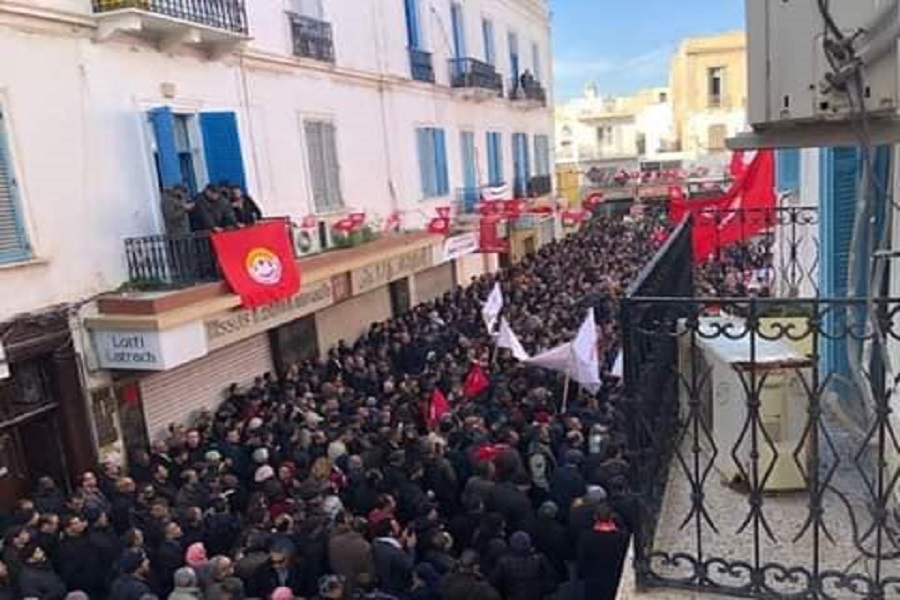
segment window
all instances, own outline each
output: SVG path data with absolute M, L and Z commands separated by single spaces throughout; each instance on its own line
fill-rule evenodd
M 333 33 L 331 24 L 326 21 L 322 0 L 288 0 L 287 6 L 293 55 L 328 62 L 335 62 L 334 52 Z
M 504 183 L 503 153 L 502 146 L 502 134 L 499 132 L 487 132 L 487 139 L 488 175 L 488 183 L 492 186 L 498 186 Z
M 467 57 L 465 36 L 464 17 L 462 6 L 458 1 L 451 4 L 451 18 L 454 49 L 454 54 L 456 58 L 461 59 Z
M 512 136 L 512 144 L 514 171 L 514 193 L 517 198 L 525 197 L 527 194 L 527 188 L 530 177 L 530 155 L 528 141 L 528 135 L 525 133 L 514 133 Z
M 708 107 L 715 108 L 722 106 L 724 90 L 725 67 L 713 67 L 708 70 Z
M 709 127 L 708 136 L 708 150 L 724 150 L 726 147 L 727 129 L 725 125 L 717 124 Z
M 545 135 L 534 135 L 535 169 L 537 176 L 547 176 L 551 174 L 550 143 L 549 136 Z
M 160 188 L 184 186 L 196 192 L 210 182 L 217 184 L 226 183 L 246 188 L 246 181 L 236 114 L 232 112 L 174 113 L 170 107 L 159 107 L 148 112 L 148 119 L 153 136 L 154 145 L 153 149 L 158 181 Z
M 520 74 L 520 63 L 518 37 L 517 33 L 511 30 L 508 34 L 508 42 L 510 66 L 510 77 L 513 81 L 517 81 Z
M 668 93 L 666 92 L 661 92 L 659 95 L 659 102 L 662 103 L 666 103 L 668 100 Z
M 433 128 L 418 128 L 417 133 L 417 143 L 419 159 L 421 186 L 421 190 L 423 198 L 441 197 L 449 194 L 449 179 L 447 159 L 445 133 L 443 129 Z
M 532 74 L 537 82 L 542 79 L 541 58 L 540 49 L 538 43 L 534 42 L 531 47 L 532 55 Z
M 644 155 L 646 152 L 646 135 L 642 133 L 638 133 L 635 140 L 635 150 L 638 155 Z
M 460 134 L 461 154 L 463 179 L 463 187 L 467 189 L 475 188 L 477 184 L 477 170 L 474 132 L 469 131 L 462 131 Z
M 321 120 L 304 120 L 304 132 L 306 141 L 307 157 L 312 193 L 316 213 L 325 213 L 337 211 L 344 207 L 340 183 L 340 175 L 335 126 L 332 122 Z
M 496 61 L 494 30 L 493 22 L 487 18 L 482 19 L 482 29 L 484 49 L 484 58 L 485 62 L 493 66 Z
M 0 264 L 16 262 L 27 259 L 31 252 L 24 226 L 24 220 L 19 203 L 18 188 L 15 180 L 10 149 L 7 134 L 4 114 L 0 108 Z

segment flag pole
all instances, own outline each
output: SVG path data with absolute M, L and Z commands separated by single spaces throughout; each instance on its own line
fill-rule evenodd
M 561 405 L 561 415 L 566 414 L 568 397 L 570 382 L 570 376 L 567 372 L 564 385 L 563 397 Z

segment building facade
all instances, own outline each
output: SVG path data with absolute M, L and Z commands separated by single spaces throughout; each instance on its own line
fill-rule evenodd
M 446 249 L 444 239 L 411 234 L 356 249 L 306 281 L 313 286 L 272 320 L 255 317 L 249 330 L 237 304 L 218 281 L 195 287 L 193 293 L 154 294 L 151 305 L 100 300 L 132 277 L 123 241 L 164 235 L 161 190 L 178 184 L 196 193 L 209 183 L 242 185 L 268 215 L 313 223 L 313 253 L 329 245 L 329 225 L 349 212 L 364 212 L 375 230 L 392 214 L 405 232 L 421 229 L 440 208 L 472 196 L 483 186 L 504 186 L 520 197 L 550 194 L 553 131 L 549 11 L 544 0 L 374 0 L 362 3 L 333 0 L 174 0 L 162 3 L 139 0 L 42 0 L 26 3 L 0 2 L 0 55 L 11 57 L 0 71 L 0 289 L 0 321 L 21 332 L 34 330 L 16 325 L 44 315 L 69 324 L 48 356 L 83 373 L 70 398 L 53 393 L 59 381 L 52 363 L 36 376 L 25 363 L 43 354 L 22 350 L 23 334 L 0 336 L 10 373 L 0 384 L 12 403 L 30 390 L 43 390 L 48 412 L 93 425 L 82 427 L 83 439 L 70 442 L 92 450 L 60 471 L 69 477 L 93 459 L 94 448 L 158 434 L 150 427 L 174 393 L 168 381 L 142 384 L 142 369 L 102 358 L 105 344 L 165 344 L 130 356 L 159 356 L 153 368 L 164 372 L 223 350 L 244 367 L 236 372 L 236 384 L 282 363 L 270 330 L 327 308 L 315 336 L 297 324 L 285 349 L 311 342 L 316 352 L 362 331 L 362 323 L 388 316 L 497 265 L 497 256 L 471 254 L 471 238 Z M 217 379 L 216 373 L 194 409 L 211 407 L 229 381 Z M 357 272 L 381 264 L 391 275 L 368 286 Z M 51 469 L 25 465 L 13 476 L 19 484 Z M 30 436 L 20 433 L 19 455 L 31 456 Z M 154 333 L 144 340 L 109 332 Z M 212 333 L 238 328 L 244 333 L 230 338 Z M 104 326 L 103 315 L 127 322 Z M 76 434 L 57 430 L 62 444 Z M 169 343 L 181 348 L 171 359 Z

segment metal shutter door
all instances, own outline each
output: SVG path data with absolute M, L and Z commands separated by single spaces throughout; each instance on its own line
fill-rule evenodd
M 252 383 L 253 379 L 273 369 L 273 365 L 268 335 L 263 333 L 218 350 L 203 358 L 174 369 L 152 375 L 141 380 L 140 385 L 148 433 L 152 440 L 163 436 L 168 425 L 173 422 L 187 422 L 194 414 L 203 409 L 215 409 L 221 402 L 225 391 L 231 383 L 246 385 Z
M 384 286 L 348 300 L 316 313 L 316 322 L 318 334 L 320 353 L 325 353 L 342 339 L 351 344 L 361 335 L 367 331 L 371 323 L 384 321 L 392 317 L 390 297 L 388 286 Z
M 442 265 L 420 272 L 415 275 L 415 296 L 417 304 L 431 301 L 440 297 L 445 293 L 451 290 L 455 284 L 454 280 L 453 265 L 452 261 Z

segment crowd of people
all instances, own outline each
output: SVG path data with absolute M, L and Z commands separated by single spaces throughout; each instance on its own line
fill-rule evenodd
M 753 296 L 760 297 L 770 297 L 773 293 L 775 278 L 772 255 L 772 240 L 764 235 L 745 242 L 732 245 L 719 251 L 697 269 L 697 288 L 701 294 L 710 297 L 727 297 L 732 298 Z
M 226 183 L 215 185 L 210 183 L 199 193 L 193 196 L 188 188 L 182 185 L 164 188 L 161 195 L 162 212 L 168 236 L 177 238 L 196 232 L 218 231 L 251 225 L 262 219 L 262 213 L 255 201 L 239 186 Z
M 622 384 L 610 371 L 618 351 L 617 306 L 627 286 L 653 254 L 656 221 L 596 217 L 575 235 L 549 245 L 503 272 L 482 277 L 386 322 L 374 323 L 360 339 L 340 343 L 322 358 L 293 365 L 286 373 L 261 375 L 249 388 L 230 387 L 221 405 L 187 425 L 172 424 L 167 438 L 130 457 L 127 474 L 111 463 L 80 477 L 74 493 L 64 494 L 57 482 L 42 477 L 30 498 L 21 501 L 4 536 L 0 569 L 0 598 L 144 600 L 153 598 L 223 600 L 296 598 L 398 600 L 539 600 L 549 597 L 614 599 L 630 536 L 639 521 L 637 502 L 631 494 L 623 417 L 616 407 Z M 594 307 L 599 331 L 603 387 L 594 395 L 572 385 L 565 403 L 560 375 L 518 363 L 506 350 L 497 351 L 481 317 L 482 303 L 497 281 L 506 297 L 503 312 L 530 353 L 571 340 L 589 307 Z M 429 403 L 436 388 L 448 398 L 450 409 L 437 424 L 428 423 Z M 489 376 L 489 385 L 473 396 L 466 393 L 465 378 L 475 363 Z

